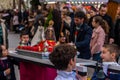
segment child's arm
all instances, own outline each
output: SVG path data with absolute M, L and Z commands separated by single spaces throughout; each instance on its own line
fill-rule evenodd
M 5 70 L 4 73 L 5 76 L 10 74 L 10 68 L 9 68 Z
M 10 68 L 9 68 L 4 71 L 0 71 L 0 79 L 1 79 L 6 76 L 10 74 Z

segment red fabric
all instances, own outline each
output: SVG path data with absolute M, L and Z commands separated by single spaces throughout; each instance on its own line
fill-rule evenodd
M 54 80 L 57 75 L 56 70 L 57 69 L 50 68 L 43 66 L 39 66 L 31 63 L 21 62 L 20 63 L 20 80 Z

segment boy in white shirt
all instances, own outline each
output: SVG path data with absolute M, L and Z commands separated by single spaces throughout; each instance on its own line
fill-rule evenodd
M 54 50 L 53 51 L 49 56 L 50 61 L 54 64 L 55 68 L 56 68 L 58 69 L 57 74 L 57 78 L 56 76 L 55 80 L 87 80 L 87 77 L 86 76 L 82 77 L 77 74 L 73 71 L 71 71 L 75 68 L 76 64 L 76 52 L 77 52 L 75 48 L 73 46 L 66 44 L 61 44 L 57 46 L 56 46 Z
M 107 80 L 105 79 L 109 80 L 107 79 L 112 80 L 120 80 L 120 74 L 108 71 L 108 67 L 111 65 L 118 66 L 120 66 L 117 62 L 119 57 L 120 50 L 119 46 L 118 46 L 114 44 L 106 44 L 108 45 L 104 45 L 102 49 L 101 58 L 103 62 L 103 67 L 102 65 L 103 69 L 103 70 L 105 77 L 104 79 L 98 79 L 96 75 L 98 75 L 94 73 L 93 78 L 92 76 L 92 80 Z

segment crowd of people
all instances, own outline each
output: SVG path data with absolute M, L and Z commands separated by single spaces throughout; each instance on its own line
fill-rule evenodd
M 8 48 L 8 36 L 7 38 L 8 33 L 11 29 L 11 24 L 14 32 L 16 33 L 20 33 L 20 37 L 21 41 L 20 40 L 20 45 L 24 45 L 28 46 L 29 45 L 36 40 L 35 35 L 40 35 L 40 39 L 38 40 L 44 40 L 44 39 L 57 41 L 56 42 L 57 44 L 50 57 L 51 62 L 55 65 L 58 70 L 58 75 L 56 79 L 54 80 L 80 80 L 78 79 L 86 80 L 86 77 L 77 76 L 77 78 L 75 77 L 76 73 L 72 72 L 71 72 L 75 66 L 76 61 L 75 60 L 75 56 L 78 51 L 77 57 L 79 58 L 86 59 L 91 59 L 97 61 L 101 60 L 104 62 L 113 62 L 116 64 L 119 57 L 119 53 L 120 41 L 120 8 L 119 6 L 116 15 L 116 19 L 114 22 L 112 19 L 107 13 L 107 4 L 101 4 L 99 10 L 97 9 L 93 6 L 90 7 L 90 10 L 84 10 L 86 9 L 82 6 L 78 6 L 66 5 L 62 6 L 54 5 L 55 6 L 49 5 L 44 5 L 44 8 L 43 6 L 38 9 L 30 11 L 26 10 L 18 11 L 16 9 L 12 11 L 0 11 L 0 48 L 1 50 L 0 55 L 1 53 L 0 60 L 0 67 L 5 67 L 1 64 L 4 64 L 2 58 L 7 56 L 2 56 L 3 51 L 3 47 L 4 45 L 7 50 Z M 9 70 L 11 69 L 7 67 L 3 68 L 0 68 L 0 80 L 15 80 L 15 78 L 13 79 L 7 79 L 9 74 L 10 74 L 13 69 Z M 115 79 L 116 74 L 112 74 L 111 73 L 112 77 L 107 75 L 106 76 L 105 78 L 109 78 L 111 80 L 119 80 L 119 74 L 117 74 L 117 79 Z M 92 78 L 92 80 L 98 80 L 95 73 Z M 89 13 L 89 17 L 88 19 L 88 15 Z M 41 33 L 39 33 L 40 31 L 41 29 Z M 61 62 L 60 64 L 58 63 Z

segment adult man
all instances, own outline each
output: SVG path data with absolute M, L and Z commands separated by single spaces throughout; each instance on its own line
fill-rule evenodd
M 90 46 L 90 42 L 92 34 L 92 28 L 88 26 L 85 22 L 86 16 L 84 12 L 80 11 L 78 12 L 76 12 L 74 17 L 75 27 L 74 26 L 72 30 L 71 37 L 72 41 L 74 42 L 77 49 L 80 53 L 78 56 L 78 58 L 89 59 L 91 57 Z
M 109 36 L 109 42 L 110 44 L 114 42 L 114 38 L 113 40 L 114 36 L 114 32 L 112 18 L 108 15 L 107 14 L 107 5 L 105 4 L 101 4 L 100 8 L 99 9 L 99 14 L 98 15 L 102 17 L 108 24 L 110 28 L 108 38 Z
M 116 22 L 114 28 L 115 36 L 114 40 L 115 38 L 115 42 L 114 43 L 120 46 L 120 7 L 119 5 L 117 12 L 116 18 Z

